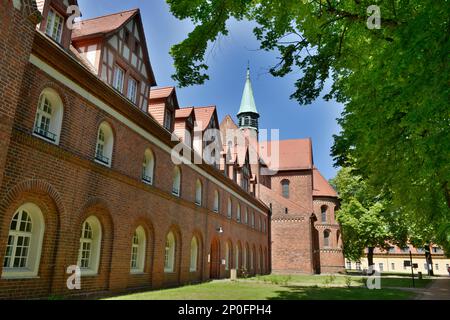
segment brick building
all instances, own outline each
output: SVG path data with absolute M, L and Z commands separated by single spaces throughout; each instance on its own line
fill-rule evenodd
M 311 139 L 301 139 L 259 142 L 258 137 L 260 115 L 257 110 L 250 77 L 250 72 L 248 69 L 241 105 L 237 115 L 238 125 L 234 122 L 231 116 L 226 116 L 221 125 L 221 133 L 224 138 L 223 147 L 229 158 L 221 162 L 238 168 L 226 170 L 231 178 L 244 187 L 239 178 L 247 163 L 249 164 L 250 180 L 250 191 L 270 208 L 272 213 L 271 234 L 272 256 L 272 271 L 278 273 L 331 273 L 345 271 L 342 243 L 339 225 L 335 218 L 335 212 L 339 207 L 338 195 L 314 165 Z M 241 137 L 227 136 L 227 131 L 236 132 L 237 128 Z M 233 177 L 233 171 L 237 171 L 238 175 Z
M 82 21 L 72 26 L 69 5 L 77 5 L 77 0 L 1 0 L 0 21 L 0 95 L 3 103 L 0 111 L 0 298 L 47 297 L 53 295 L 80 295 L 164 287 L 228 277 L 232 269 L 251 274 L 267 274 L 270 270 L 314 273 L 340 269 L 339 228 L 333 219 L 337 196 L 313 166 L 310 140 L 291 142 L 304 149 L 294 167 L 289 167 L 290 153 L 283 154 L 288 166 L 281 166 L 275 176 L 261 175 L 261 168 L 267 167 L 262 158 L 252 159 L 253 149 L 258 148 L 257 125 L 258 114 L 244 108 L 239 114 L 239 132 L 243 133 L 247 142 L 231 151 L 226 141 L 214 136 L 204 139 L 212 129 L 221 130 L 215 106 L 181 108 L 174 87 L 158 87 L 148 54 L 139 9 Z M 81 289 L 71 290 L 66 283 L 76 265 L 81 270 Z M 242 106 L 253 96 L 249 76 Z M 221 145 L 207 160 L 203 153 L 213 145 Z M 283 197 L 285 179 L 290 182 L 290 197 Z M 198 164 L 187 159 L 205 159 Z M 271 232 L 271 212 L 275 229 Z M 321 215 L 327 218 L 316 222 Z

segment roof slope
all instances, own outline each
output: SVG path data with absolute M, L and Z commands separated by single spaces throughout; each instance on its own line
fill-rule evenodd
M 312 144 L 311 139 L 295 139 L 291 140 L 269 141 L 267 143 L 267 150 L 263 150 L 266 148 L 262 142 L 260 147 L 262 151 L 261 157 L 263 158 L 264 162 L 268 164 L 269 168 L 275 170 L 289 170 L 308 169 L 312 169 L 313 167 Z M 277 145 L 278 143 L 278 158 L 276 154 L 272 154 L 272 152 L 277 153 Z
M 250 71 L 251 70 L 247 69 L 247 73 L 246 80 L 242 97 L 240 108 L 238 115 L 242 113 L 254 113 L 258 114 L 255 101 L 251 82 L 250 75 Z
M 95 36 L 106 35 L 110 33 L 115 31 L 121 27 L 140 10 L 135 9 L 127 11 L 108 15 L 85 20 L 76 23 L 74 29 L 72 33 L 72 40 L 78 40 L 82 38 L 90 37 Z
M 167 98 L 170 96 L 175 89 L 175 87 L 171 86 L 167 87 L 153 88 L 150 89 L 150 100 L 156 99 Z
M 216 110 L 216 106 L 208 106 L 204 107 L 194 107 L 194 111 L 197 124 L 202 131 L 204 131 L 208 126 L 211 120 L 211 118 L 214 114 Z
M 337 193 L 334 189 L 322 175 L 319 170 L 315 167 L 314 166 L 313 175 L 313 196 L 319 196 L 338 197 Z

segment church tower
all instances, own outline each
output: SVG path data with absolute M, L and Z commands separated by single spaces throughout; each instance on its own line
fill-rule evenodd
M 259 129 L 258 120 L 260 116 L 257 110 L 253 92 L 250 76 L 250 70 L 251 69 L 247 68 L 247 73 L 245 85 L 241 102 L 240 109 L 237 115 L 239 128 L 242 130 L 248 129 L 254 131 L 253 134 L 257 135 Z

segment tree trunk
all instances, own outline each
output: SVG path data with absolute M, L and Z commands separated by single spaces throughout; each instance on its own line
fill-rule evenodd
M 367 256 L 368 262 L 368 274 L 372 275 L 375 272 L 373 259 L 374 251 L 374 247 L 368 247 L 368 252 Z
M 427 265 L 428 274 L 429 276 L 433 276 L 434 275 L 433 268 L 432 257 L 431 252 L 431 248 L 430 244 L 427 244 L 425 247 L 425 257 Z

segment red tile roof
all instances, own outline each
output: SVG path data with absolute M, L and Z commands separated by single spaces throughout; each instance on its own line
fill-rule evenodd
M 150 100 L 164 98 L 168 98 L 172 93 L 175 89 L 175 87 L 171 86 L 169 87 L 151 88 L 150 91 Z
M 312 169 L 313 167 L 312 144 L 310 139 L 295 139 L 291 140 L 271 141 L 267 142 L 267 151 L 264 150 L 264 145 L 261 145 L 262 155 L 263 160 L 272 170 L 289 170 L 308 169 Z M 278 163 L 273 163 L 276 162 L 276 155 L 272 155 L 271 152 L 276 152 L 275 143 L 278 143 L 279 147 L 279 152 Z M 266 158 L 268 154 L 269 158 Z
M 134 9 L 132 10 L 126 11 L 90 19 L 84 20 L 75 24 L 75 27 L 72 33 L 72 40 L 76 40 L 87 37 L 97 36 L 105 35 L 117 30 L 122 26 L 140 10 Z
M 196 121 L 200 126 L 201 130 L 203 131 L 206 129 L 210 122 L 211 118 L 215 112 L 216 108 L 215 106 L 208 106 L 204 107 L 194 107 L 195 117 L 196 117 Z
M 313 175 L 313 196 L 323 196 L 334 197 L 338 197 L 337 193 L 334 189 L 322 175 L 319 170 L 315 167 L 314 166 Z
M 191 107 L 185 108 L 177 109 L 175 112 L 175 118 L 187 118 L 192 114 L 193 110 L 192 106 Z

